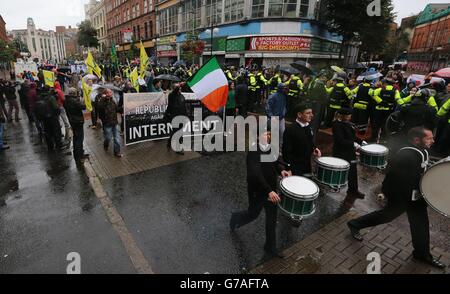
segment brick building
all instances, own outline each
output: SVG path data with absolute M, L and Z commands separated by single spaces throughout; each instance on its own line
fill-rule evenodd
M 141 39 L 149 54 L 154 46 L 152 41 L 156 36 L 155 3 L 156 0 L 104 0 L 106 12 L 106 24 L 109 42 L 116 44 L 118 47 L 118 52 L 129 50 L 132 40 L 136 40 L 138 44 Z
M 70 26 L 67 28 L 63 26 L 56 26 L 56 31 L 59 35 L 63 35 L 64 36 L 66 57 L 69 57 L 78 54 L 82 53 L 82 51 L 79 45 L 78 44 L 77 36 L 78 30 L 77 28 L 73 28 Z
M 416 22 L 408 58 L 408 70 L 419 73 L 426 73 L 437 70 L 441 68 L 448 67 L 450 62 L 450 3 L 448 4 L 429 4 L 419 16 Z
M 0 16 L 0 39 L 6 41 L 8 40 L 6 30 L 6 23 L 3 19 L 1 15 Z

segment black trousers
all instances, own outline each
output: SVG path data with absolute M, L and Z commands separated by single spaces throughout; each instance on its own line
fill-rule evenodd
M 313 103 L 313 107 L 314 117 L 311 123 L 311 127 L 315 135 L 316 135 L 319 130 L 324 117 L 326 106 L 322 104 L 318 103 Z
M 276 248 L 276 235 L 277 213 L 277 205 L 272 203 L 273 202 L 268 201 L 268 195 L 264 195 L 262 194 L 252 187 L 248 186 L 248 196 L 249 206 L 248 210 L 236 213 L 233 214 L 233 218 L 236 222 L 238 228 L 246 225 L 252 222 L 257 219 L 261 212 L 264 207 L 266 217 L 265 222 L 266 240 L 265 247 L 275 250 Z
M 354 220 L 350 221 L 350 224 L 357 229 L 362 229 L 388 223 L 393 221 L 401 215 L 406 212 L 408 217 L 411 232 L 412 242 L 414 249 L 414 256 L 426 258 L 430 256 L 430 242 L 429 223 L 427 205 L 424 198 L 414 202 L 410 201 L 406 202 L 394 201 L 390 201 L 388 196 L 388 204 L 383 210 L 377 211 Z
M 359 190 L 358 183 L 358 174 L 357 163 L 351 163 L 349 172 L 348 183 L 348 191 L 351 192 L 356 192 Z M 351 162 L 350 160 L 349 162 Z
M 84 143 L 84 131 L 83 124 L 81 123 L 73 123 L 75 124 L 71 124 L 73 135 L 73 152 L 74 158 L 77 162 L 81 160 L 84 154 L 83 141 Z
M 352 121 L 358 128 L 361 131 L 366 129 L 368 124 L 369 116 L 369 112 L 368 110 L 364 110 L 358 109 L 355 108 L 353 111 Z
M 371 141 L 375 142 L 378 138 L 378 135 L 381 129 L 381 133 L 380 138 L 384 138 L 386 134 L 385 127 L 386 122 L 392 112 L 393 111 L 381 110 L 375 110 L 374 115 L 374 120 L 372 124 L 372 134 Z
M 54 150 L 56 146 L 56 148 L 61 148 L 62 146 L 61 135 L 62 135 L 58 117 L 50 117 L 52 118 L 47 118 L 43 121 L 45 133 L 46 142 L 48 147 L 48 150 Z
M 97 102 L 93 101 L 95 102 L 92 102 L 92 111 L 91 116 L 92 122 L 92 126 L 96 126 L 97 124 L 98 119 Z

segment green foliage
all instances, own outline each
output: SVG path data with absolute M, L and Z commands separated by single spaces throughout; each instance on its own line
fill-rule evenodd
M 126 52 L 126 58 L 130 61 L 136 58 L 140 57 L 140 50 L 136 45 L 137 41 L 133 35 L 132 41 L 130 45 L 130 49 Z
M 90 48 L 98 48 L 99 46 L 99 42 L 97 38 L 97 33 L 95 29 L 92 25 L 90 21 L 87 20 L 82 22 L 79 26 L 79 30 L 77 35 L 78 43 L 80 46 L 84 46 Z
M 15 48 L 13 44 L 12 43 L 8 43 L 2 40 L 0 40 L 0 63 L 7 63 L 15 60 Z
M 367 8 L 374 0 L 344 0 L 340 1 L 328 0 L 323 0 L 321 10 L 321 19 L 329 28 L 331 32 L 339 34 L 343 37 L 343 43 L 346 44 L 350 41 L 362 41 L 361 50 L 365 51 L 369 53 L 376 52 L 380 52 L 383 48 L 385 42 L 389 32 L 389 25 L 393 22 L 395 15 L 393 12 L 393 7 L 392 0 L 381 0 L 381 16 L 369 16 L 367 13 Z
M 12 42 L 13 45 L 19 53 L 20 52 L 30 53 L 30 52 L 26 43 L 25 43 L 19 38 L 15 38 Z

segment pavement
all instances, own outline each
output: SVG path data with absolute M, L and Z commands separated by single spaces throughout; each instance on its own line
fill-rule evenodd
M 245 153 L 192 154 L 181 156 L 165 150 L 165 141 L 145 143 L 123 148 L 124 158 L 119 160 L 103 150 L 101 130 L 85 129 L 85 146 L 91 157 L 83 169 L 77 169 L 70 154 L 47 154 L 45 146 L 36 145 L 36 133 L 30 129 L 26 121 L 22 120 L 20 124 L 8 125 L 7 135 L 12 149 L 0 155 L 0 190 L 0 202 L 6 202 L 0 209 L 0 273 L 65 273 L 67 253 L 78 252 L 82 259 L 82 273 L 165 273 L 199 274 L 208 272 L 214 274 L 263 273 L 363 273 L 367 265 L 367 253 L 374 250 L 381 254 L 383 262 L 382 273 L 436 273 L 431 269 L 411 261 L 411 248 L 407 221 L 405 216 L 390 224 L 365 231 L 365 242 L 358 243 L 351 240 L 344 224 L 349 219 L 380 208 L 382 204 L 376 199 L 383 176 L 380 172 L 360 167 L 360 189 L 368 195 L 364 201 L 352 201 L 344 197 L 345 193 L 322 193 L 318 200 L 316 214 L 296 228 L 286 217 L 280 214 L 277 227 L 278 244 L 288 257 L 284 259 L 273 259 L 263 254 L 264 234 L 264 213 L 254 222 L 232 234 L 229 230 L 228 223 L 232 212 L 247 209 Z M 449 265 L 450 239 L 450 221 L 430 210 L 431 234 L 434 254 Z M 322 144 L 328 144 L 330 136 L 323 132 Z

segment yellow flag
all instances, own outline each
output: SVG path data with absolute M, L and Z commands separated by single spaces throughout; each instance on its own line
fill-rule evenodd
M 49 85 L 47 86 L 54 88 L 54 84 L 55 78 L 54 72 L 43 70 L 43 74 L 45 83 L 45 85 Z
M 136 66 L 132 72 L 131 72 L 130 76 L 130 80 L 133 86 L 136 90 L 138 93 L 139 91 L 139 76 L 138 71 Z
M 143 44 L 141 40 L 140 55 L 140 77 L 143 79 L 145 76 L 145 72 L 149 62 L 149 58 L 147 54 Z
M 88 71 L 90 74 L 94 74 L 101 79 L 102 79 L 102 73 L 101 69 L 94 59 L 91 52 L 89 50 L 87 58 L 85 61 Z
M 93 109 L 90 97 L 92 92 L 92 88 L 86 83 L 84 78 L 82 78 L 82 83 L 83 95 L 86 107 L 86 109 L 90 112 L 92 112 Z

